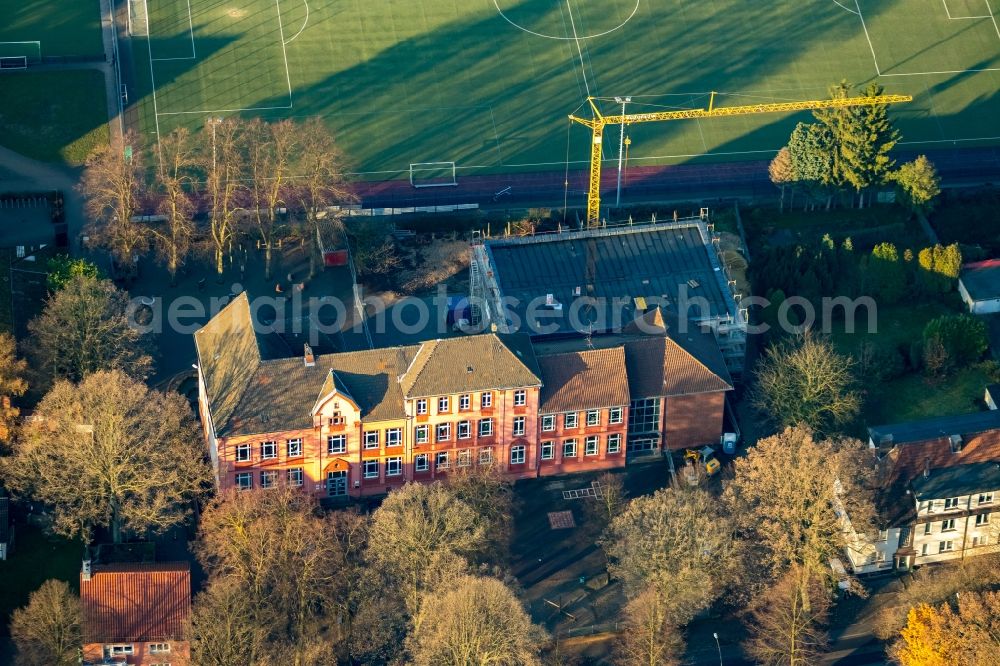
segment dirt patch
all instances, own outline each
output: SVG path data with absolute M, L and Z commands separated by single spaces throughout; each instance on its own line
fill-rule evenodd
M 419 295 L 435 291 L 439 285 L 444 284 L 449 291 L 466 292 L 470 259 L 468 242 L 461 240 L 442 240 L 434 239 L 427 241 L 418 240 L 402 249 L 404 263 L 408 268 L 401 273 L 399 283 L 401 291 L 408 295 Z

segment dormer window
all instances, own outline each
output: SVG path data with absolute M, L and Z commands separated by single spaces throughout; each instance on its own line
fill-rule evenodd
M 418 399 L 416 402 L 416 413 L 419 415 L 426 415 L 428 412 L 428 404 L 426 399 Z
M 329 425 L 333 426 L 337 426 L 345 424 L 345 419 L 340 411 L 335 411 L 329 420 Z
M 963 443 L 963 439 L 961 435 L 956 434 L 950 436 L 949 439 L 952 453 L 959 453 L 962 449 Z

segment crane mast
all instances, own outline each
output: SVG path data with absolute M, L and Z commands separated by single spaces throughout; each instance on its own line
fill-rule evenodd
M 755 104 L 725 107 L 714 107 L 715 92 L 710 97 L 708 108 L 642 113 L 606 115 L 602 114 L 592 96 L 587 99 L 593 113 L 593 118 L 584 118 L 573 115 L 569 116 L 570 121 L 583 125 L 591 129 L 592 135 L 587 216 L 587 226 L 595 226 L 599 223 L 603 136 L 605 126 L 612 125 L 691 119 L 698 119 L 770 113 L 792 112 L 796 111 L 881 105 L 913 101 L 910 95 L 885 95 Z

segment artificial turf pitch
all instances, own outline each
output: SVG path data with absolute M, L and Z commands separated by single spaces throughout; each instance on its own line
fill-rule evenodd
M 411 162 L 455 162 L 461 175 L 522 170 L 562 170 L 568 155 L 574 169 L 584 166 L 589 144 L 587 129 L 570 126 L 566 117 L 590 94 L 600 97 L 632 96 L 631 111 L 706 105 L 708 90 L 724 92 L 717 104 L 826 97 L 828 85 L 845 78 L 859 85 L 877 77 L 889 92 L 912 93 L 915 102 L 894 109 L 909 148 L 980 144 L 1000 141 L 1000 29 L 998 0 L 135 0 L 147 14 L 149 38 L 134 37 L 135 68 L 141 84 L 143 131 L 153 136 L 178 125 L 199 126 L 209 117 L 240 113 L 275 118 L 320 115 L 327 119 L 357 171 L 376 178 L 405 177 Z M 798 116 L 758 116 L 629 126 L 631 165 L 764 157 L 782 145 Z M 617 159 L 617 130 L 605 137 L 605 158 Z M 608 112 L 617 105 L 609 99 L 601 103 Z

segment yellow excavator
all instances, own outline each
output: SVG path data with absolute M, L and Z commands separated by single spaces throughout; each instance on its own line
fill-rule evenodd
M 686 449 L 684 456 L 686 461 L 690 461 L 697 468 L 704 471 L 706 477 L 711 477 L 719 471 L 720 467 L 720 463 L 715 456 L 715 452 L 712 447 L 706 446 L 700 449 Z

